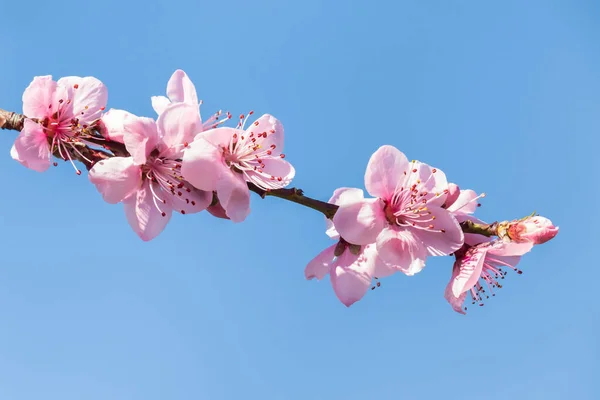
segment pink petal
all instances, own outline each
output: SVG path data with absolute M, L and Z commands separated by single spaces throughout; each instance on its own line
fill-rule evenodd
M 203 191 L 192 187 L 190 192 L 184 191 L 182 196 L 171 196 L 171 203 L 174 210 L 183 214 L 190 214 L 199 212 L 205 210 L 209 206 L 212 201 L 212 192 Z
M 246 183 L 241 174 L 230 171 L 222 174 L 217 183 L 216 189 L 219 200 L 226 212 L 228 217 L 235 223 L 244 221 L 250 211 L 250 193 Z
M 57 85 L 66 88 L 68 94 L 70 99 L 74 117 L 79 119 L 82 124 L 86 123 L 89 124 L 99 118 L 107 103 L 108 97 L 108 93 L 107 89 L 101 81 L 93 77 L 80 77 L 73 76 L 62 78 L 58 80 Z
M 364 199 L 364 195 L 362 189 L 353 188 L 349 188 L 343 187 L 335 190 L 332 196 L 328 202 L 332 204 L 341 205 L 360 201 Z M 339 235 L 331 219 L 325 218 L 326 222 L 326 233 L 330 238 L 335 239 L 339 238 Z
M 408 188 L 414 185 L 420 193 L 426 195 L 420 197 L 421 201 L 425 200 L 428 208 L 434 206 L 440 207 L 444 204 L 447 198 L 447 192 L 448 185 L 446 177 L 443 171 L 439 170 L 419 161 L 413 161 L 409 164 L 407 173 L 399 186 L 404 188 Z
M 401 267 L 397 266 L 387 263 L 381 259 L 378 254 L 375 243 L 369 245 L 365 245 L 362 250 L 365 257 L 374 259 L 374 267 L 373 276 L 378 278 L 387 277 L 392 275 L 398 272 L 404 272 Z
M 404 172 L 408 170 L 409 163 L 405 155 L 393 146 L 386 145 L 379 148 L 371 157 L 367 166 L 365 177 L 365 185 L 369 194 L 375 197 L 384 198 L 384 199 L 392 196 L 395 190 L 404 179 Z
M 453 183 L 448 183 L 448 192 L 446 200 L 444 206 L 444 208 L 448 209 L 458 198 L 460 194 L 460 191 L 459 186 Z
M 451 206 L 447 207 L 447 210 L 453 213 L 467 214 L 471 214 L 475 212 L 478 206 L 477 198 L 478 196 L 475 191 L 469 189 L 467 190 L 461 190 L 455 202 Z
M 159 141 L 156 123 L 150 118 L 133 116 L 123 121 L 123 128 L 125 132 L 123 136 L 124 144 L 131 155 L 135 164 L 142 165 L 146 163 L 147 156 L 157 147 Z
M 52 80 L 52 76 L 36 76 L 24 92 L 22 97 L 23 103 L 23 111 L 25 115 L 31 118 L 43 118 L 49 115 L 48 111 L 50 107 L 49 106 L 55 107 L 55 94 L 57 86 L 56 82 Z
M 413 232 L 425 245 L 430 255 L 437 256 L 448 255 L 461 248 L 464 243 L 464 234 L 458 222 L 450 212 L 444 209 L 436 207 L 429 208 L 430 216 L 436 218 L 428 223 L 433 228 L 418 229 L 414 229 Z
M 199 104 L 195 86 L 184 71 L 180 70 L 176 70 L 173 74 L 168 82 L 167 89 L 167 95 L 172 102 L 184 102 L 196 106 Z
M 151 98 L 152 106 L 156 113 L 159 115 L 171 104 L 171 102 L 167 97 L 163 96 L 152 96 Z
M 181 172 L 185 180 L 200 190 L 213 191 L 217 189 L 217 182 L 221 176 L 230 172 L 223 159 L 222 150 L 202 138 L 198 138 L 185 149 L 183 157 Z
M 197 108 L 188 104 L 182 103 L 174 103 L 167 107 L 158 118 L 157 123 L 159 135 L 165 145 L 169 148 L 175 148 L 182 152 L 184 143 L 191 143 L 196 135 L 202 131 L 200 117 Z
M 218 200 L 215 205 L 207 207 L 207 211 L 212 215 L 218 218 L 225 219 L 230 219 L 227 215 L 225 210 L 222 206 Z
M 284 131 L 283 126 L 279 120 L 269 114 L 264 114 L 253 123 L 246 129 L 246 134 L 249 135 L 253 132 L 256 134 L 266 132 L 267 136 L 261 144 L 265 148 L 275 145 L 274 153 L 279 154 L 283 152 L 284 142 Z
M 533 247 L 535 243 L 524 242 L 526 243 L 506 242 L 499 240 L 495 242 L 489 247 L 488 254 L 493 254 L 499 256 L 521 256 L 529 252 Z
M 253 183 L 260 187 L 263 187 L 275 189 L 286 187 L 290 184 L 295 175 L 295 169 L 290 163 L 283 159 L 279 158 L 263 158 L 262 163 L 264 166 L 261 172 L 251 171 L 253 170 L 244 171 L 248 181 Z
M 170 219 L 172 214 L 172 208 L 166 204 L 157 204 L 162 208 L 158 209 L 149 186 L 149 182 L 147 179 L 141 188 L 132 195 L 123 201 L 126 216 L 130 225 L 138 236 L 145 241 L 149 241 L 156 237 L 163 231 Z M 161 215 L 164 211 L 165 216 Z
M 364 296 L 370 288 L 375 267 L 375 258 L 366 258 L 361 255 L 357 256 L 346 250 L 341 256 L 337 257 L 332 266 L 330 273 L 331 284 L 338 299 L 345 305 L 349 307 Z
M 366 199 L 364 200 L 343 205 L 338 209 L 333 219 L 334 224 L 336 229 L 343 238 L 350 243 L 363 245 L 373 243 L 381 231 L 387 224 L 382 208 L 382 205 L 379 199 Z
M 463 304 L 465 299 L 467 295 L 467 291 L 461 293 L 458 297 L 454 295 L 452 288 L 454 283 L 455 278 L 459 275 L 459 270 L 458 263 L 455 263 L 453 267 L 453 272 L 450 280 L 445 290 L 444 296 L 445 298 L 455 311 L 462 314 L 466 314 L 463 308 Z
M 324 250 L 320 253 L 313 259 L 309 262 L 305 269 L 305 276 L 308 281 L 314 278 L 321 280 L 329 271 L 334 258 L 335 258 L 334 252 L 336 245 L 332 245 Z
M 116 204 L 124 199 L 140 188 L 142 175 L 140 166 L 134 165 L 132 157 L 113 157 L 108 159 L 100 161 L 93 166 L 89 173 L 88 177 L 102 195 L 105 201 L 112 204 Z
M 452 282 L 452 292 L 454 296 L 458 298 L 461 294 L 466 292 L 472 288 L 477 282 L 481 274 L 487 250 L 487 248 L 483 247 L 479 248 L 475 247 L 467 251 L 467 253 L 460 259 L 457 262 L 459 268 L 458 273 L 454 278 Z
M 118 142 L 123 143 L 124 139 L 123 138 L 125 131 L 124 125 L 126 120 L 138 118 L 133 114 L 129 113 L 128 111 L 116 109 L 111 109 L 101 117 L 101 122 L 104 128 L 102 132 L 105 137 L 110 140 Z
M 41 125 L 30 120 L 26 119 L 22 130 L 15 141 L 11 151 L 12 158 L 19 162 L 24 166 L 39 172 L 44 172 L 50 167 L 50 147 L 45 134 Z
M 234 134 L 236 134 L 239 136 L 243 134 L 243 131 L 237 129 L 225 127 L 221 127 L 207 130 L 198 134 L 194 140 L 196 140 L 200 137 L 212 144 L 219 147 L 229 147 L 231 141 Z
M 425 266 L 427 255 L 427 251 L 425 247 L 417 237 L 410 231 L 401 227 L 389 226 L 383 230 L 377 238 L 376 247 L 378 254 L 382 261 L 398 267 L 404 273 L 410 276 L 421 271 Z

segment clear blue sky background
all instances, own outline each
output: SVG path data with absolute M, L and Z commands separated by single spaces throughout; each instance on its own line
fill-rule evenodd
M 596 151 L 600 143 L 600 5 L 594 1 L 290 1 L 176 1 L 158 3 L 109 1 L 7 2 L 2 5 L 0 79 L 0 107 L 21 111 L 21 94 L 34 75 L 94 75 L 109 87 L 109 106 L 153 117 L 149 96 L 163 94 L 170 74 L 179 67 L 188 72 L 205 102 L 204 115 L 223 107 L 237 114 L 253 110 L 278 116 L 286 129 L 286 153 L 297 169 L 296 186 L 325 201 L 338 186 L 363 186 L 364 169 L 371 153 L 384 144 L 393 144 L 408 155 L 443 169 L 454 183 L 488 193 L 479 216 L 487 220 L 515 218 L 537 211 L 552 218 L 562 229 L 555 241 L 539 247 L 522 260 L 523 275 L 510 274 L 504 288 L 482 308 L 470 308 L 467 316 L 456 315 L 442 297 L 453 263 L 449 257 L 432 260 L 418 277 L 393 276 L 349 310 L 336 300 L 328 282 L 304 281 L 303 266 L 329 243 L 319 214 L 276 199 L 253 198 L 252 215 L 239 226 L 204 214 L 175 217 L 162 235 L 151 243 L 142 243 L 126 224 L 122 207 L 105 204 L 85 175 L 78 177 L 67 163 L 42 175 L 25 169 L 8 157 L 14 131 L 0 134 L 2 194 L 0 198 L 0 400 L 329 399 L 598 399 L 600 370 L 598 278 L 599 171 Z

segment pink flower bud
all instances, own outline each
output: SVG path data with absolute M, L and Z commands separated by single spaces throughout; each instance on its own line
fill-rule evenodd
M 559 228 L 554 226 L 550 220 L 544 217 L 538 216 L 530 217 L 509 224 L 507 233 L 511 240 L 518 243 L 531 242 L 535 244 L 542 244 L 552 239 L 557 235 Z

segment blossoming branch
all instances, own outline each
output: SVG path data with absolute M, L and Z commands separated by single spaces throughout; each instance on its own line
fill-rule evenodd
M 335 294 L 344 305 L 350 306 L 380 284 L 379 279 L 399 272 L 411 276 L 423 270 L 429 257 L 453 255 L 455 260 L 444 296 L 454 310 L 464 314 L 466 297 L 470 295 L 471 303 L 480 305 L 499 288 L 509 269 L 521 273 L 516 266 L 523 254 L 556 236 L 558 229 L 546 218 L 534 215 L 517 220 L 486 223 L 473 216 L 484 194 L 462 189 L 449 181 L 441 170 L 419 161 L 410 161 L 399 149 L 388 145 L 380 147 L 372 156 L 366 168 L 365 183 L 369 198 L 359 188 L 337 188 L 328 202 L 307 197 L 299 188 L 288 188 L 296 172 L 283 153 L 284 131 L 282 123 L 269 113 L 256 118 L 251 111 L 231 126 L 232 114 L 219 112 L 202 121 L 196 88 L 184 71 L 176 70 L 167 83 L 167 96 L 154 96 L 151 100 L 157 118 L 141 117 L 119 109 L 106 110 L 108 95 L 106 87 L 94 77 L 67 77 L 54 81 L 51 76 L 35 77 L 23 95 L 23 114 L 0 110 L 0 128 L 20 131 L 10 152 L 13 159 L 28 168 L 43 173 L 59 159 L 69 162 L 79 176 L 78 161 L 86 166 L 89 178 L 105 201 L 112 204 L 123 203 L 126 219 L 133 230 L 143 241 L 150 241 L 164 230 L 173 213 L 189 214 L 207 211 L 216 217 L 230 220 L 235 223 L 243 222 L 250 212 L 250 192 L 284 199 L 320 211 L 325 217 L 326 233 L 334 242 L 309 262 L 305 269 L 306 279 L 323 279 L 328 273 Z

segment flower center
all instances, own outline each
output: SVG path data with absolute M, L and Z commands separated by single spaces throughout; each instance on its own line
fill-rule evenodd
M 196 201 L 193 196 L 196 189 L 185 180 L 181 174 L 181 165 L 180 161 L 156 156 L 156 149 L 150 156 L 147 162 L 142 168 L 142 178 L 149 180 L 149 187 L 153 197 L 154 205 L 164 218 L 166 215 L 164 208 L 168 203 L 170 206 L 183 214 L 187 213 L 184 208 L 191 206 L 196 206 Z

